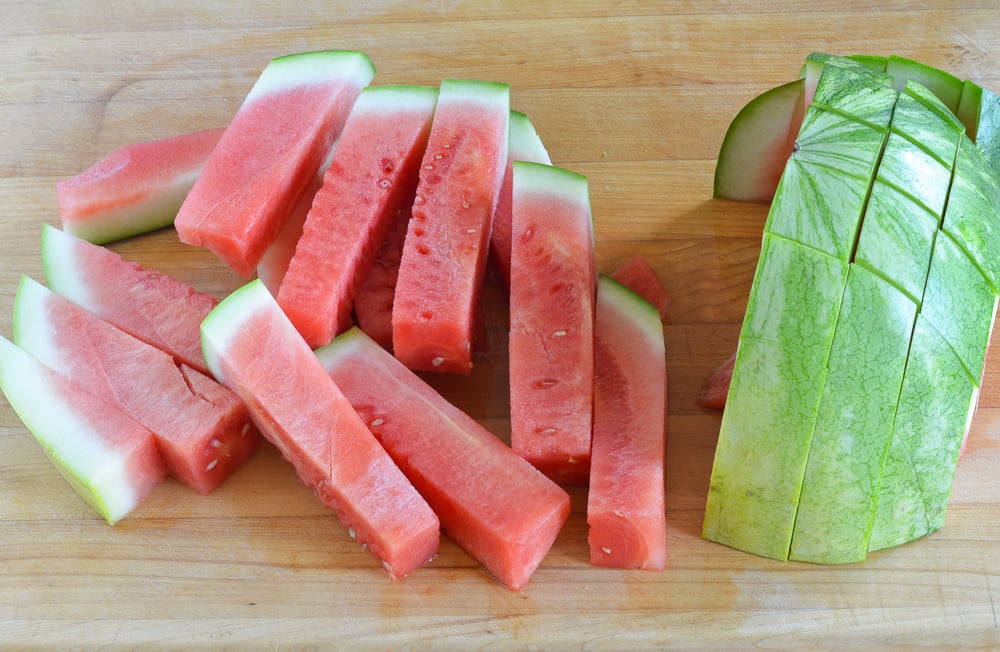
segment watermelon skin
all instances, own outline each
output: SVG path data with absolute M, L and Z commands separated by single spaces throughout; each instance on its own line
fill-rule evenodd
M 135 338 L 27 277 L 23 277 L 17 293 L 14 312 L 14 337 L 17 344 L 42 362 L 108 402 L 117 405 L 154 434 L 158 448 L 171 474 L 182 483 L 200 494 L 210 493 L 242 465 L 259 447 L 259 436 L 251 425 L 246 408 L 236 395 L 196 370 L 174 362 L 169 355 Z
M 510 269 L 513 169 L 513 162 L 518 160 L 551 165 L 552 162 L 548 153 L 529 117 L 522 112 L 512 110 L 510 116 L 508 157 L 497 206 L 494 214 L 490 242 L 490 256 L 504 286 L 509 289 L 510 283 Z
M 569 495 L 517 455 L 499 439 L 455 406 L 356 327 L 337 337 L 331 344 L 316 351 L 319 359 L 373 433 L 438 514 L 445 532 L 504 585 L 513 590 L 523 589 L 553 543 L 570 510 Z
M 79 495 L 112 526 L 133 511 L 164 479 L 167 472 L 151 433 L 114 404 L 100 399 L 85 388 L 49 368 L 5 338 L 0 336 L 0 386 L 11 406 L 39 443 L 54 466 Z
M 300 478 L 324 504 L 334 509 L 351 534 L 380 561 L 392 579 L 404 577 L 437 554 L 440 524 L 438 518 L 371 433 L 259 279 L 240 288 L 220 303 L 201 326 L 205 357 L 214 375 L 240 395 L 250 408 L 252 418 L 266 438 L 274 444 L 294 467 Z
M 47 285 L 58 293 L 135 337 L 170 354 L 177 360 L 203 373 L 209 373 L 201 351 L 199 326 L 201 322 L 219 302 L 211 295 L 198 292 L 188 284 L 130 261 L 110 250 L 75 237 L 49 225 L 44 225 L 41 240 L 41 252 Z
M 560 484 L 586 485 L 589 479 L 594 373 L 594 310 L 596 279 L 588 181 L 581 175 L 556 167 L 518 161 L 514 163 L 512 265 L 511 270 L 509 358 L 510 372 L 511 444 L 515 451 Z
M 412 201 L 398 209 L 387 234 L 376 252 L 374 261 L 361 283 L 354 300 L 355 319 L 359 328 L 388 351 L 392 351 L 392 315 L 400 264 L 411 214 Z
M 238 274 L 249 279 L 286 219 L 295 201 L 310 182 L 339 133 L 360 90 L 371 81 L 375 70 L 367 56 L 359 52 L 323 51 L 284 56 L 271 61 L 260 76 L 226 130 L 181 207 L 174 223 L 181 241 L 194 246 L 206 246 Z
M 666 423 L 666 378 L 663 328 L 659 311 L 639 295 L 613 279 L 602 275 L 598 281 L 595 335 L 594 421 L 587 514 L 590 561 L 594 565 L 629 569 L 664 570 L 666 563 L 665 489 L 664 478 Z
M 384 240 L 398 209 L 407 201 L 412 201 L 437 97 L 437 89 L 417 86 L 378 86 L 363 89 L 348 117 L 320 189 L 316 194 L 277 297 L 279 304 L 310 346 L 314 348 L 325 344 L 351 325 L 351 305 L 361 282 L 371 266 L 378 246 Z
M 441 83 L 438 101 L 421 169 L 399 271 L 393 310 L 393 353 L 411 369 L 470 375 L 476 315 L 485 270 L 492 219 L 500 191 L 507 157 L 510 110 L 508 85 L 498 83 L 447 79 Z
M 171 225 L 181 205 L 222 135 L 224 128 L 216 128 L 173 137 L 131 144 L 114 150 L 83 172 L 71 178 L 56 183 L 56 196 L 62 227 L 67 232 L 96 244 L 101 244 L 129 237 Z

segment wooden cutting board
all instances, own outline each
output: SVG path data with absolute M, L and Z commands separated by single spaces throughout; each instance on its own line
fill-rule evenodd
M 992 360 L 944 529 L 916 543 L 873 555 L 866 563 L 831 568 L 764 560 L 699 539 L 719 415 L 697 409 L 693 398 L 707 373 L 733 351 L 755 264 L 766 208 L 711 199 L 714 160 L 729 120 L 754 94 L 795 77 L 809 52 L 902 54 L 1000 90 L 1000 15 L 993 0 L 960 2 L 760 1 L 595 2 L 413 2 L 235 3 L 176 0 L 168 2 L 4 2 L 0 33 L 0 333 L 9 337 L 12 301 L 20 274 L 43 279 L 38 250 L 42 223 L 58 224 L 53 186 L 121 144 L 226 124 L 266 61 L 275 56 L 324 47 L 367 51 L 379 70 L 376 82 L 436 84 L 446 77 L 509 82 L 514 106 L 530 115 L 556 163 L 590 177 L 599 268 L 607 272 L 636 253 L 646 256 L 675 298 L 666 330 L 669 361 L 668 568 L 662 574 L 595 569 L 588 564 L 584 491 L 573 491 L 573 511 L 557 542 L 523 593 L 504 589 L 447 539 L 436 561 L 394 584 L 299 481 L 273 448 L 266 447 L 219 491 L 201 498 L 170 481 L 114 529 L 98 519 L 61 479 L 4 401 L 0 415 L 0 645 L 49 647 L 120 645 L 271 647 L 281 644 L 355 649 L 472 648 L 857 647 L 1000 646 L 1000 360 Z M 112 249 L 221 297 L 241 283 L 208 253 L 181 245 L 170 229 L 113 245 Z M 504 334 L 494 327 L 489 354 L 479 357 L 472 379 L 436 378 L 441 391 L 502 437 L 508 430 Z

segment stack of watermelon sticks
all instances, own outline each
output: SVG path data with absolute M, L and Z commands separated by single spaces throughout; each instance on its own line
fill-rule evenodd
M 594 565 L 657 570 L 665 566 L 664 462 L 666 401 L 663 325 L 669 299 L 649 265 L 637 257 L 608 277 L 596 272 L 588 180 L 553 164 L 527 115 L 511 110 L 507 84 L 447 79 L 437 87 L 371 84 L 376 71 L 366 54 L 321 50 L 271 60 L 227 127 L 123 147 L 56 188 L 62 227 L 43 226 L 42 253 L 47 286 L 24 277 L 15 303 L 14 342 L 0 338 L 0 382 L 11 404 L 71 485 L 111 524 L 127 515 L 168 475 L 203 494 L 214 490 L 267 440 L 395 579 L 436 557 L 441 530 L 508 588 L 520 591 L 548 552 L 571 511 L 567 486 L 588 486 L 589 557 Z M 483 323 L 481 292 L 489 264 L 509 296 L 510 444 L 447 401 L 427 382 L 428 374 L 471 374 Z M 102 244 L 172 225 L 183 243 L 207 248 L 247 283 L 220 302 L 169 276 L 126 260 Z

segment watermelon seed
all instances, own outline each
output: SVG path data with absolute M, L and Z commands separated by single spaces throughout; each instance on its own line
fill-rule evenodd
M 251 424 L 248 420 L 244 425 L 241 431 L 241 436 L 245 436 L 248 433 L 251 426 Z
M 567 331 L 565 330 L 560 330 L 553 332 L 552 336 L 557 337 L 563 337 L 567 335 Z
M 388 179 L 381 179 L 378 183 L 378 184 L 381 188 L 386 189 L 390 188 L 392 184 L 390 180 Z
M 380 418 L 375 418 L 377 419 L 373 419 L 370 423 L 370 426 L 375 427 L 381 426 L 384 422 L 384 419 Z
M 221 447 L 221 442 L 218 438 L 213 438 L 210 443 L 213 448 L 217 448 Z
M 610 548 L 601 546 L 603 547 L 601 549 L 605 554 L 610 555 L 612 551 L 611 550 Z
M 351 539 L 356 539 L 356 533 L 353 527 L 349 527 L 348 533 Z
M 432 366 L 437 366 L 441 365 L 444 361 L 444 359 L 442 356 L 438 356 L 434 358 L 433 358 L 431 362 Z
M 534 384 L 535 387 L 541 389 L 546 389 L 556 385 L 559 383 L 558 379 L 552 378 L 543 378 L 535 381 Z
M 218 459 L 214 459 L 206 465 L 205 470 L 206 471 L 210 471 L 215 468 L 218 463 Z
M 390 563 L 386 561 L 383 561 L 382 564 L 386 571 L 391 575 L 392 571 L 392 567 Z

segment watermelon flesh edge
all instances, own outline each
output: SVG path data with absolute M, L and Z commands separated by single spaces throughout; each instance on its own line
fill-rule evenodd
M 590 560 L 593 565 L 661 571 L 666 565 L 666 542 L 664 464 L 666 428 L 666 380 L 663 330 L 658 310 L 638 295 L 609 277 L 601 276 L 596 294 L 594 424 L 587 512 Z
M 197 291 L 188 284 L 130 261 L 107 248 L 95 245 L 45 224 L 41 239 L 41 252 L 46 281 L 53 290 L 139 339 L 170 354 L 179 361 L 204 373 L 208 373 L 201 350 L 199 326 L 201 322 L 218 302 L 213 296 Z
M 249 278 L 282 227 L 296 199 L 309 184 L 340 131 L 359 92 L 375 75 L 370 60 L 361 53 L 325 51 L 299 54 L 270 62 L 226 129 L 175 218 L 175 226 L 182 243 L 209 248 L 241 277 Z
M 312 488 L 323 503 L 334 510 L 353 536 L 381 561 L 390 578 L 402 578 L 437 554 L 440 524 L 438 518 L 371 433 L 259 279 L 245 285 L 221 302 L 202 324 L 202 339 L 207 363 L 215 376 L 237 393 L 250 408 L 252 418 L 266 438 L 274 444 L 308 487 Z
M 594 363 L 593 343 L 596 278 L 588 182 L 586 178 L 558 167 L 517 161 L 514 165 L 509 354 L 510 376 L 511 445 L 515 451 L 560 484 L 584 485 L 588 483 L 592 424 Z
M 100 516 L 113 525 L 133 511 L 164 479 L 167 472 L 151 433 L 114 404 L 102 400 L 80 385 L 54 371 L 4 337 L 0 337 L 0 387 L 14 410 L 42 447 L 48 458 L 68 483 Z
M 173 137 L 135 143 L 116 149 L 76 176 L 56 183 L 56 196 L 62 227 L 67 232 L 96 244 L 103 244 L 168 226 L 172 223 L 181 204 L 193 185 L 222 134 L 225 128 L 216 128 Z
M 472 364 L 472 345 L 488 250 L 492 219 L 500 191 L 507 154 L 510 111 L 508 85 L 464 80 L 443 80 L 421 168 L 399 271 L 392 315 L 394 354 L 411 369 L 470 375 Z
M 246 407 L 232 392 L 198 371 L 176 363 L 165 353 L 131 336 L 25 276 L 18 289 L 14 312 L 14 334 L 16 343 L 41 361 L 108 402 L 117 405 L 153 433 L 162 456 L 170 471 L 179 481 L 202 495 L 210 493 L 250 458 L 259 446 L 259 436 L 251 426 Z
M 552 545 L 571 508 L 568 494 L 511 451 L 503 442 L 441 396 L 434 389 L 356 327 L 343 334 L 315 353 L 370 429 L 439 516 L 443 530 L 503 584 L 513 590 L 522 590 Z
M 279 304 L 312 348 L 322 346 L 351 325 L 351 305 L 362 281 L 372 264 L 378 247 L 384 239 L 399 209 L 406 203 L 412 201 L 437 95 L 436 89 L 427 87 L 380 86 L 364 88 L 349 115 L 322 184 L 315 196 L 277 297 Z

